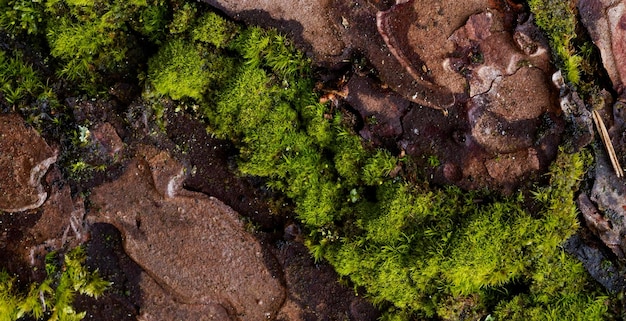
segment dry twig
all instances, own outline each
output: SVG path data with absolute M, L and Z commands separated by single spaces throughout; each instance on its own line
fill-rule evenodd
M 612 165 L 616 173 L 617 177 L 622 178 L 624 175 L 623 170 L 620 165 L 609 135 L 605 125 L 602 119 L 597 111 L 593 109 L 592 113 L 593 119 L 599 132 L 608 154 Z

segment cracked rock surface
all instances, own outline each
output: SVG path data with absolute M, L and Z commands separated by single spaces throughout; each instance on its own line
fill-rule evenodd
M 404 119 L 405 132 L 401 145 L 409 155 L 430 155 L 437 158 L 442 164 L 432 169 L 431 176 L 434 180 L 446 184 L 452 183 L 467 188 L 491 187 L 510 193 L 518 183 L 544 171 L 555 155 L 563 125 L 558 113 L 557 92 L 550 82 L 549 55 L 546 42 L 532 23 L 532 18 L 515 15 L 514 24 L 508 14 L 495 7 L 467 17 L 466 23 L 453 32 L 449 39 L 456 47 L 444 62 L 449 69 L 465 77 L 468 97 L 463 106 L 448 110 L 448 116 L 413 108 Z M 420 122 L 420 117 L 433 118 L 428 122 Z
M 55 162 L 57 157 L 56 152 L 52 150 L 33 128 L 27 128 L 22 118 L 14 114 L 0 114 L 0 210 L 7 212 L 19 212 L 40 207 L 47 198 L 47 193 L 42 185 L 41 180 L 51 165 Z

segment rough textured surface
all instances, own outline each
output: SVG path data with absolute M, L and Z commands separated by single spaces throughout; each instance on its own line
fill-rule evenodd
M 582 237 L 580 233 L 567 240 L 563 246 L 565 250 L 582 262 L 585 268 L 596 281 L 610 291 L 616 293 L 624 291 L 626 284 L 626 280 L 624 277 L 624 271 L 610 261 L 610 255 L 602 250 L 601 244 L 595 244 L 591 239 Z
M 409 108 L 409 102 L 391 90 L 385 91 L 381 90 L 380 86 L 373 83 L 369 78 L 361 76 L 355 75 L 346 83 L 347 95 L 344 100 L 356 110 L 363 119 L 363 126 L 359 133 L 363 137 L 368 140 L 372 141 L 376 144 L 382 144 L 395 147 L 395 138 L 402 135 L 402 129 L 401 118 Z
M 626 1 L 622 0 L 579 0 L 577 4 L 581 17 L 581 20 L 588 31 L 594 43 L 599 48 L 601 55 L 603 64 L 609 75 L 618 94 L 623 94 L 626 80 Z
M 584 202 L 580 208 L 591 230 L 595 232 L 602 241 L 614 252 L 617 257 L 623 258 L 626 251 L 626 216 L 626 187 L 621 179 L 616 176 L 606 156 L 605 157 L 602 151 L 596 154 L 595 180 L 590 199 L 595 203 L 602 214 L 597 212 L 590 202 Z
M 214 313 L 221 313 L 217 305 L 221 306 L 233 320 L 260 320 L 274 317 L 285 299 L 284 289 L 279 281 L 266 267 L 266 260 L 272 260 L 264 252 L 257 240 L 245 231 L 236 213 L 219 201 L 199 193 L 185 191 L 180 188 L 184 172 L 183 166 L 163 152 L 147 149 L 142 154 L 146 156 L 132 162 L 123 176 L 115 182 L 104 184 L 94 190 L 91 199 L 94 209 L 89 215 L 94 221 L 114 224 L 123 234 L 125 250 L 156 282 L 173 296 L 177 302 L 189 305 L 209 305 Z
M 465 24 L 455 31 L 450 38 L 455 47 L 454 54 L 446 62 L 449 68 L 466 77 L 469 97 L 464 109 L 458 108 L 442 115 L 415 108 L 409 111 L 403 120 L 404 134 L 401 146 L 409 155 L 425 157 L 436 157 L 442 166 L 434 166 L 430 173 L 435 181 L 447 184 L 455 184 L 467 188 L 489 187 L 511 192 L 519 182 L 545 170 L 555 155 L 563 126 L 558 117 L 557 90 L 549 82 L 549 57 L 546 40 L 542 38 L 530 19 L 517 23 L 514 29 L 508 20 L 512 19 L 503 12 L 493 9 L 470 16 Z
M 215 321 L 223 321 L 238 320 L 240 319 L 230 317 L 227 310 L 220 304 L 210 302 L 198 304 L 190 304 L 178 302 L 177 297 L 169 293 L 150 276 L 143 271 L 140 276 L 140 281 L 138 285 L 141 291 L 142 303 L 140 309 L 141 313 L 137 317 L 138 321 L 182 320 Z
M 295 38 L 301 48 L 310 56 L 316 60 L 321 61 L 335 58 L 341 55 L 344 49 L 344 45 L 335 27 L 334 17 L 330 14 L 329 5 L 330 0 L 302 0 L 298 1 L 278 0 L 241 1 L 237 0 L 203 0 L 208 4 L 223 11 L 234 19 L 268 27 L 274 27 L 286 33 Z
M 17 212 L 36 208 L 42 205 L 47 198 L 47 194 L 40 181 L 49 168 L 56 160 L 56 154 L 39 135 L 34 129 L 26 127 L 22 118 L 13 114 L 0 114 L 0 211 Z
M 440 165 L 426 171 L 437 182 L 471 188 L 487 187 L 511 192 L 520 182 L 544 171 L 555 155 L 562 130 L 558 107 L 558 91 L 550 83 L 551 68 L 547 42 L 520 5 L 505 1 L 475 0 L 464 1 L 422 0 L 395 1 L 357 0 L 348 2 L 336 0 L 304 0 L 295 5 L 276 0 L 270 5 L 265 0 L 238 2 L 226 0 L 210 0 L 209 3 L 223 9 L 229 15 L 249 23 L 265 26 L 276 26 L 275 20 L 268 20 L 261 17 L 291 17 L 299 23 L 278 25 L 278 29 L 289 34 L 306 34 L 321 25 L 333 33 L 320 33 L 320 41 L 313 42 L 305 37 L 295 37 L 295 43 L 301 48 L 307 49 L 316 64 L 340 71 L 349 61 L 354 66 L 341 92 L 347 93 L 344 101 L 358 112 L 357 130 L 364 138 L 424 160 L 438 158 Z M 318 9 L 299 17 L 301 7 Z M 439 109 L 444 112 L 429 112 L 424 107 Z M 328 46 L 338 49 L 329 56 Z

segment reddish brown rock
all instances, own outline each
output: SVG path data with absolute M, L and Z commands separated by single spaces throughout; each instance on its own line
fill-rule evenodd
M 540 116 L 545 113 L 555 112 L 555 94 L 542 71 L 536 68 L 524 67 L 510 76 L 502 78 L 496 78 L 487 93 L 475 96 L 469 101 L 469 119 L 472 129 L 472 135 L 476 142 L 489 151 L 497 153 L 509 153 L 532 147 L 537 137 L 536 132 L 541 123 Z
M 124 239 L 124 249 L 146 272 L 180 304 L 187 306 L 204 306 L 218 315 L 223 309 L 232 320 L 261 320 L 274 318 L 285 298 L 284 289 L 277 278 L 266 266 L 266 260 L 274 260 L 267 256 L 258 241 L 245 230 L 236 213 L 218 200 L 199 193 L 186 191 L 180 188 L 180 178 L 185 174 L 183 166 L 163 152 L 147 149 L 129 165 L 127 171 L 117 180 L 94 189 L 91 198 L 94 210 L 89 213 L 92 221 L 111 223 L 121 231 Z M 189 314 L 180 314 L 177 319 Z
M 138 285 L 141 291 L 142 303 L 140 316 L 139 314 L 136 320 L 143 321 L 180 320 L 209 321 L 224 321 L 239 320 L 235 317 L 231 318 L 225 308 L 219 304 L 215 303 L 189 304 L 178 302 L 176 297 L 169 293 L 150 276 L 144 272 L 140 276 L 140 281 Z
M 364 121 L 364 127 L 360 134 L 365 138 L 379 144 L 386 139 L 394 139 L 402 134 L 401 118 L 408 109 L 410 103 L 394 92 L 392 91 L 384 92 L 369 79 L 355 74 L 346 85 L 348 94 L 344 100 L 360 114 Z
M 40 181 L 47 171 L 50 165 L 54 163 L 57 157 L 56 152 L 52 150 L 34 129 L 26 127 L 22 118 L 14 114 L 0 115 L 0 211 L 17 212 L 36 208 L 42 205 L 47 198 L 47 194 Z
M 606 69 L 615 89 L 622 95 L 626 81 L 626 1 L 622 0 L 579 0 L 577 4 L 583 24 L 588 30 L 593 42 L 599 48 L 601 55 L 603 64 Z
M 90 131 L 93 139 L 99 148 L 100 153 L 112 157 L 116 155 L 121 151 L 123 147 L 123 143 L 121 139 L 118 135 L 114 127 L 109 123 L 103 123 L 97 125 Z

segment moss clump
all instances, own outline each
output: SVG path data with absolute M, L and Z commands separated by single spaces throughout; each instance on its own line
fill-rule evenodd
M 22 0 L 2 0 L 0 3 L 0 30 L 4 30 L 14 36 L 23 34 L 34 35 L 41 33 L 44 28 L 43 26 L 44 18 L 44 4 L 42 1 Z
M 240 27 L 233 22 L 225 19 L 212 12 L 208 12 L 198 19 L 195 27 L 192 32 L 192 36 L 193 40 L 207 43 L 212 45 L 219 49 L 225 48 L 228 44 L 239 31 Z
M 14 287 L 15 279 L 5 272 L 0 272 L 0 321 L 13 321 L 28 316 L 38 319 L 45 319 L 50 321 L 63 320 L 82 320 L 87 313 L 75 311 L 72 305 L 75 295 L 79 293 L 96 298 L 104 293 L 110 283 L 101 279 L 97 271 L 91 272 L 83 265 L 86 260 L 86 256 L 82 247 L 77 247 L 64 255 L 62 265 L 58 267 L 55 261 L 55 253 L 49 254 L 46 258 L 46 270 L 48 277 L 42 282 L 38 284 L 31 284 L 27 293 L 17 293 Z
M 573 1 L 547 0 L 530 0 L 529 5 L 535 17 L 537 25 L 549 36 L 551 46 L 553 50 L 558 58 L 559 67 L 565 71 L 566 79 L 576 85 L 580 80 L 580 68 L 581 57 L 576 55 L 573 40 L 577 37 L 576 32 L 576 18 L 575 5 Z
M 210 87 L 220 83 L 229 75 L 228 69 L 232 69 L 232 61 L 226 57 L 217 55 L 212 52 L 181 39 L 175 39 L 168 42 L 161 48 L 156 56 L 149 61 L 149 76 L 156 91 L 164 95 L 168 95 L 174 99 L 181 99 L 184 97 L 194 98 L 198 100 L 202 100 L 204 94 Z M 223 73 L 215 72 L 220 69 Z

